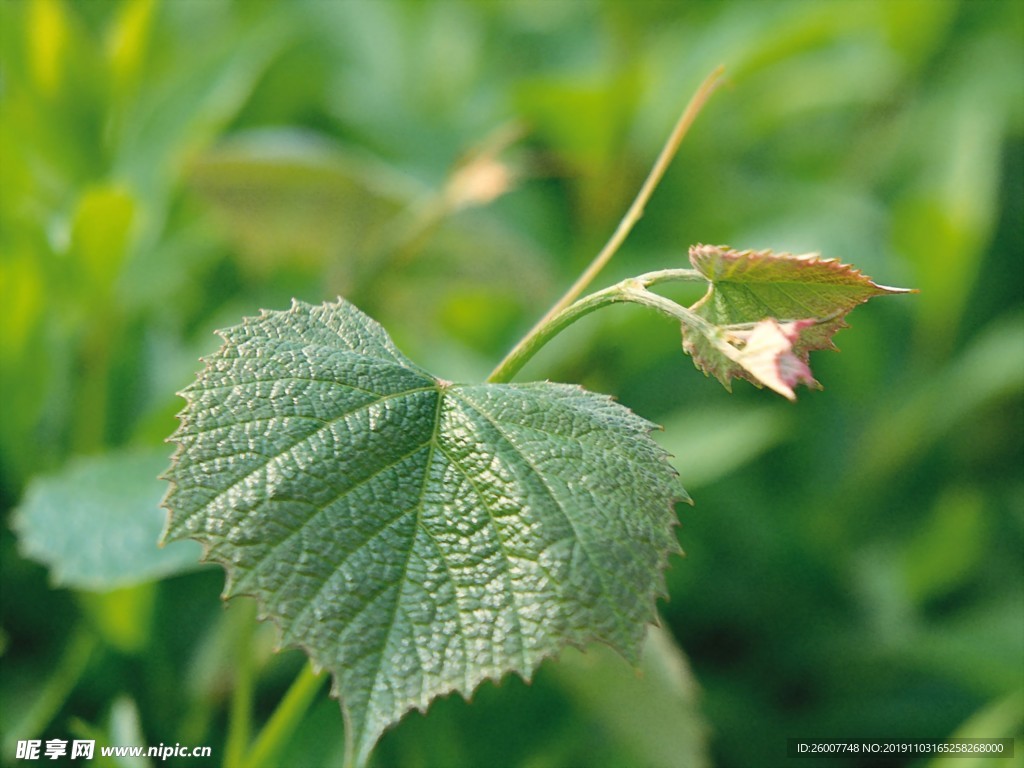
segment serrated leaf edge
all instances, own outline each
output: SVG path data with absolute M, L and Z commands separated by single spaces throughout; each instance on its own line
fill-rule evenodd
M 188 429 L 190 408 L 194 405 L 192 389 L 230 340 L 229 334 L 233 329 L 249 327 L 281 310 L 260 309 L 258 315 L 244 317 L 241 324 L 213 331 L 223 341 L 216 351 L 198 358 L 203 365 L 189 385 L 176 393 L 186 404 L 176 415 L 179 421 L 178 429 L 164 441 L 176 446 L 167 469 L 158 478 L 170 484 L 159 505 L 169 513 L 159 542 L 160 546 L 181 538 L 196 540 L 203 547 L 200 562 L 217 564 L 225 570 L 225 585 L 220 597 L 225 601 L 237 597 L 249 597 L 257 601 L 257 621 L 270 621 L 276 633 L 275 653 L 295 647 L 305 653 L 315 673 L 326 669 L 331 675 L 330 695 L 339 701 L 346 728 L 346 753 L 356 745 L 350 745 L 353 725 L 350 711 L 340 690 L 338 674 L 317 658 L 318 654 L 303 641 L 282 642 L 286 633 L 278 617 L 268 611 L 265 599 L 255 592 L 232 592 L 232 585 L 236 582 L 233 564 L 208 555 L 212 546 L 202 536 L 184 535 L 171 530 L 172 507 L 168 504 L 178 486 L 171 475 L 185 451 L 185 445 L 177 439 Z M 469 702 L 485 682 L 499 683 L 513 673 L 529 684 L 544 660 L 557 658 L 565 648 L 572 647 L 584 651 L 588 644 L 598 642 L 606 645 L 635 667 L 639 661 L 644 639 L 634 649 L 618 648 L 606 639 L 594 636 L 582 642 L 560 636 L 553 651 L 541 654 L 527 669 L 509 669 L 497 675 L 488 673 L 466 689 L 452 688 L 448 692 L 429 695 L 424 702 L 413 704 L 397 719 L 380 728 L 365 750 L 365 758 L 383 735 L 413 710 L 425 714 L 434 701 L 457 694 Z M 668 499 L 667 533 L 672 545 L 658 553 L 657 581 L 650 596 L 648 616 L 643 625 L 662 626 L 656 605 L 659 599 L 669 600 L 665 575 L 672 555 L 686 556 L 673 532 L 680 524 L 674 508 L 680 502 L 692 505 L 693 501 L 680 482 L 675 482 L 680 495 Z M 672 455 L 652 439 L 651 434 L 661 426 L 642 417 L 607 394 L 592 392 L 577 384 L 558 383 L 557 386 L 575 390 L 623 408 L 636 421 L 637 435 L 643 435 L 649 440 L 658 460 L 672 477 L 678 480 L 680 475 L 671 462 Z M 447 389 L 459 386 L 433 376 L 409 361 L 413 367 L 436 382 L 440 395 L 439 407 Z M 293 298 L 287 314 L 297 313 L 301 308 L 313 308 L 317 306 Z M 341 296 L 337 303 L 348 303 Z M 519 387 L 515 383 L 500 386 Z
M 802 317 L 776 317 L 768 315 L 758 319 L 754 324 L 770 321 L 782 326 L 794 324 L 823 325 L 829 328 L 823 343 L 809 343 L 799 336 L 794 339 L 792 354 L 806 365 L 811 351 L 839 351 L 833 337 L 841 330 L 850 327 L 845 318 L 853 309 L 877 296 L 892 294 L 917 293 L 917 289 L 907 289 L 877 284 L 856 267 L 834 258 L 822 258 L 819 252 L 799 254 L 762 249 L 737 250 L 725 245 L 694 244 L 689 250 L 690 263 L 708 282 L 708 288 L 702 297 L 689 307 L 689 311 L 697 313 L 710 301 L 718 284 L 724 282 L 758 284 L 757 280 L 733 280 L 727 276 L 714 276 L 702 267 L 701 257 L 709 256 L 738 263 L 741 259 L 771 259 L 776 263 L 789 261 L 808 267 L 825 267 L 843 279 L 835 282 L 812 282 L 792 280 L 793 284 L 808 286 L 849 285 L 867 290 L 867 295 L 849 301 L 847 306 L 824 318 Z M 736 352 L 727 342 L 705 337 L 708 342 L 718 347 L 724 356 L 732 361 L 734 367 L 715 373 L 702 365 L 691 337 L 695 332 L 684 325 L 682 329 L 684 351 L 692 357 L 697 366 L 707 377 L 714 376 L 728 392 L 732 392 L 732 378 L 742 378 L 761 388 L 767 384 L 759 380 L 738 362 Z M 796 398 L 790 387 L 766 385 L 791 400 Z M 813 388 L 824 388 L 810 375 L 809 367 L 803 381 Z M 734 326 L 716 326 L 725 331 Z M 778 279 L 764 282 L 787 283 Z
M 875 282 L 858 268 L 835 258 L 823 258 L 819 252 L 811 252 L 800 254 L 795 254 L 788 252 L 775 252 L 770 249 L 751 249 L 737 250 L 725 245 L 695 244 L 689 248 L 690 263 L 696 269 L 709 281 L 709 294 L 716 280 L 728 280 L 729 278 L 716 278 L 706 273 L 695 260 L 696 257 L 714 253 L 729 260 L 737 260 L 741 258 L 773 258 L 785 261 L 791 261 L 807 265 L 823 265 L 835 270 L 837 274 L 848 276 L 855 281 L 863 281 L 866 285 L 874 288 L 881 294 L 890 294 L 917 293 L 917 289 L 907 289 L 883 285 Z M 807 319 L 809 318 L 776 318 L 781 321 Z M 695 310 L 708 294 L 690 307 Z M 871 297 L 857 302 L 864 303 Z

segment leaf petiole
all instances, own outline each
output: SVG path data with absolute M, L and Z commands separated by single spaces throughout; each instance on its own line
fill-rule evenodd
M 668 269 L 648 273 L 624 280 L 614 285 L 591 294 L 561 310 L 536 329 L 505 358 L 487 380 L 491 383 L 504 383 L 510 381 L 541 348 L 564 329 L 578 320 L 596 310 L 615 303 L 630 302 L 653 308 L 679 321 L 689 328 L 706 335 L 715 334 L 716 327 L 692 311 L 666 298 L 647 290 L 647 286 L 658 282 L 675 281 L 707 281 L 697 270 L 679 269 Z
M 663 282 L 696 282 L 707 283 L 707 278 L 697 270 L 680 268 L 676 269 L 666 269 L 653 271 L 637 276 L 634 280 L 640 282 L 646 287 Z
M 689 309 L 684 307 L 669 299 L 647 290 L 645 285 L 641 282 L 644 276 L 639 278 L 626 280 L 619 284 L 624 295 L 624 300 L 650 307 L 681 322 L 685 327 L 706 335 L 717 333 L 717 327 Z

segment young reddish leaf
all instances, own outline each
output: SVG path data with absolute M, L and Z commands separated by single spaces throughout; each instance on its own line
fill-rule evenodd
M 858 305 L 875 296 L 911 292 L 905 289 L 877 285 L 855 268 L 833 259 L 822 259 L 814 254 L 796 255 L 766 251 L 736 251 L 724 246 L 697 245 L 690 248 L 690 262 L 710 283 L 707 293 L 689 309 L 712 327 L 683 324 L 683 346 L 701 370 L 718 378 L 729 389 L 732 377 L 741 377 L 768 387 L 793 400 L 793 386 L 798 383 L 816 386 L 807 363 L 809 351 L 836 348 L 831 339 L 837 330 L 846 327 L 845 316 Z
M 799 383 L 814 387 L 819 386 L 812 375 L 806 359 L 797 355 L 793 350 L 799 341 L 801 331 L 815 326 L 815 321 L 803 320 L 780 324 L 772 318 L 757 323 L 750 331 L 735 331 L 732 335 L 742 343 L 742 347 L 728 346 L 723 348 L 724 352 L 746 371 L 741 375 L 748 376 L 790 399 L 796 400 L 792 387 Z

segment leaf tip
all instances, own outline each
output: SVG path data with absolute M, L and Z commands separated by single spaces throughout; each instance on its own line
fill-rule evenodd
M 905 288 L 883 285 L 872 282 L 872 285 L 883 294 L 890 294 L 894 295 L 903 294 L 919 294 L 920 290 L 916 288 Z

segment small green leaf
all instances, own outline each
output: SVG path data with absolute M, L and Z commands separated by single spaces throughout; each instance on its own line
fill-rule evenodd
M 689 309 L 711 326 L 683 325 L 683 345 L 699 369 L 718 378 L 728 389 L 733 377 L 741 377 L 795 399 L 792 387 L 799 383 L 817 387 L 807 363 L 810 351 L 835 348 L 831 337 L 846 324 L 844 318 L 853 308 L 875 296 L 911 292 L 905 289 L 877 285 L 851 266 L 813 254 L 797 255 L 767 251 L 736 251 L 723 246 L 696 245 L 690 248 L 690 262 L 710 283 L 707 294 Z
M 58 474 L 33 480 L 14 515 L 13 524 L 24 556 L 48 566 L 55 584 L 84 590 L 105 591 L 134 585 L 195 568 L 199 550 L 193 542 L 180 542 L 160 549 L 157 544 L 163 522 L 160 503 L 165 487 L 157 478 L 166 465 L 167 449 L 134 451 L 74 460 Z
M 456 690 L 468 696 L 479 683 L 514 671 L 528 678 L 540 660 L 566 646 L 602 640 L 636 663 L 657 595 L 664 591 L 663 571 L 668 555 L 675 551 L 673 502 L 687 498 L 663 452 L 648 436 L 652 425 L 606 397 L 557 383 L 457 386 L 431 376 L 401 355 L 381 326 L 343 300 L 315 307 L 297 301 L 287 312 L 266 312 L 222 333 L 225 342 L 186 392 L 176 458 L 169 472 L 167 539 L 194 537 L 205 544 L 205 558 L 222 563 L 228 572 L 226 595 L 252 594 L 281 630 L 283 643 L 304 647 L 315 663 L 332 671 L 346 718 L 350 757 L 363 764 L 381 733 L 411 708 L 425 709 L 433 698 Z

